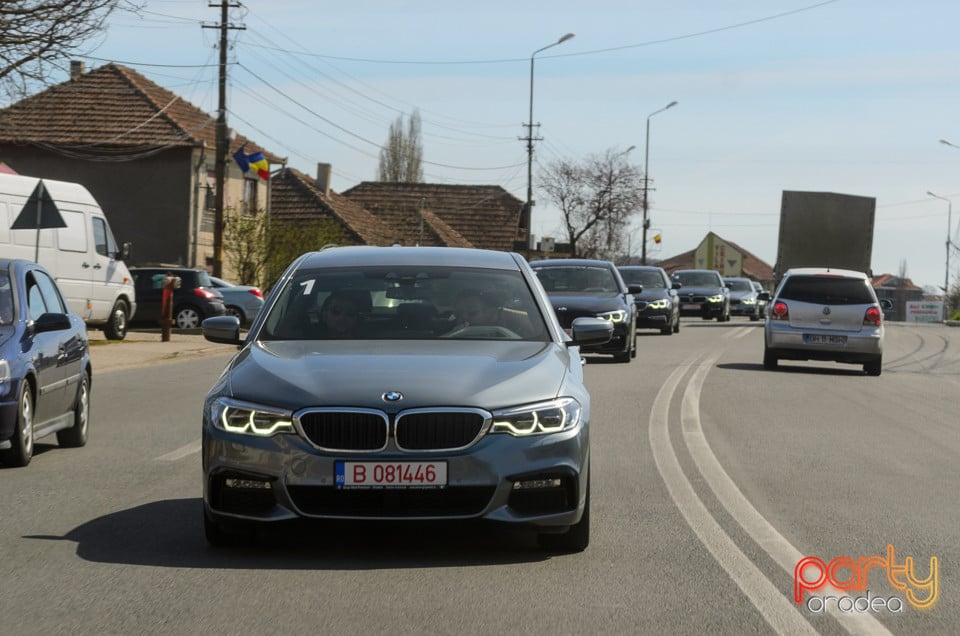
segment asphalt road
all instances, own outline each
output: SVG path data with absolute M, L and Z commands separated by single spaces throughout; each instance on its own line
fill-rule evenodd
M 196 357 L 154 366 L 94 374 L 90 443 L 83 449 L 61 449 L 47 439 L 28 468 L 0 470 L 1 623 L 3 634 L 518 633 L 637 633 L 664 634 L 824 633 L 960 634 L 960 470 L 960 436 L 956 397 L 960 388 L 960 330 L 939 326 L 889 325 L 883 376 L 868 378 L 857 367 L 827 363 L 783 363 L 777 373 L 762 370 L 762 325 L 739 320 L 722 324 L 685 320 L 679 335 L 640 332 L 638 359 L 626 365 L 589 357 L 586 372 L 592 395 L 593 521 L 591 546 L 583 554 L 552 556 L 538 550 L 532 535 L 493 526 L 349 523 L 304 527 L 271 534 L 254 546 L 221 550 L 206 547 L 201 526 L 199 435 L 201 399 L 227 359 L 227 354 Z M 810 596 L 863 597 L 861 591 L 805 593 L 802 606 L 794 603 L 794 567 L 802 556 L 887 559 L 887 545 L 894 545 L 896 565 L 912 556 L 915 579 L 928 576 L 931 556 L 938 558 L 938 596 L 931 609 L 917 609 L 904 599 L 901 612 L 811 612 Z M 896 590 L 878 564 L 866 572 L 871 598 L 927 599 L 928 590 Z M 852 570 L 839 568 L 836 579 L 848 580 Z

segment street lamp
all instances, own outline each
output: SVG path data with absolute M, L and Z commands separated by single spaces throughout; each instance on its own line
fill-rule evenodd
M 533 142 L 535 138 L 533 132 L 534 125 L 533 120 L 533 98 L 534 76 L 534 59 L 537 54 L 545 50 L 558 45 L 574 37 L 574 33 L 567 33 L 561 37 L 555 42 L 534 51 L 530 58 L 530 79 L 529 108 L 528 133 L 526 139 L 527 143 L 528 161 L 528 173 L 527 196 L 521 220 L 521 227 L 525 227 L 529 232 L 532 228 L 531 222 L 532 210 L 534 203 L 532 197 L 532 176 Z
M 641 261 L 643 265 L 647 265 L 647 233 L 650 223 L 648 216 L 648 212 L 649 206 L 648 201 L 649 179 L 649 148 L 650 126 L 650 119 L 655 115 L 677 105 L 678 101 L 673 101 L 664 107 L 648 115 L 646 123 L 645 160 L 644 164 L 643 209 L 642 240 L 642 250 Z
M 960 149 L 960 146 L 957 145 L 949 141 L 944 139 L 940 139 L 939 142 L 942 144 L 956 148 Z
M 946 266 L 944 292 L 945 292 L 944 299 L 945 300 L 944 307 L 946 308 L 949 295 L 949 279 L 950 255 L 952 242 L 950 238 L 952 210 L 952 201 L 949 199 L 927 191 L 928 195 L 935 198 L 946 201 L 948 204 L 948 222 L 946 244 Z

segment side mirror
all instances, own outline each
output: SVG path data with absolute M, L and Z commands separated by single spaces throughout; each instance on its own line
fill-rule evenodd
M 889 310 L 893 308 L 893 302 L 888 299 L 884 299 L 880 300 L 880 307 L 884 310 Z
M 66 330 L 70 328 L 71 324 L 68 315 L 60 313 L 44 313 L 34 321 L 34 332 L 37 333 Z
M 124 242 L 121 246 L 119 251 L 115 255 L 115 259 L 121 261 L 128 261 L 132 256 L 132 243 L 128 242 Z
M 673 281 L 672 285 L 672 289 L 677 290 L 681 289 L 682 287 L 682 283 L 678 281 Z
M 240 337 L 240 324 L 239 319 L 234 316 L 218 316 L 205 319 L 201 324 L 202 332 L 205 339 L 212 342 L 231 345 L 241 345 L 242 341 Z
M 639 294 L 643 292 L 643 284 L 628 284 L 628 290 L 630 294 Z
M 612 339 L 614 330 L 612 322 L 598 318 L 590 317 L 582 317 L 574 319 L 571 330 L 571 336 L 572 340 L 565 342 L 567 346 L 594 345 L 604 344 Z
M 757 295 L 758 300 L 770 301 L 772 298 L 770 292 L 766 291 L 762 291 Z

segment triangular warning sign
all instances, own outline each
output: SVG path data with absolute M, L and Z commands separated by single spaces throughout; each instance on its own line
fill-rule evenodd
M 59 211 L 41 179 L 11 227 L 11 229 L 38 229 L 59 228 L 67 226 Z

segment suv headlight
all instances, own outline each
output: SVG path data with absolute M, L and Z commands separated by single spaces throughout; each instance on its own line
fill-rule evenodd
M 666 309 L 670 308 L 671 304 L 669 299 L 663 298 L 648 303 L 648 308 L 656 310 Z
M 717 295 L 709 296 L 706 300 L 710 303 L 719 303 L 723 302 L 724 298 L 723 294 L 719 294 Z
M 753 305 L 757 302 L 755 298 L 751 297 L 746 297 L 742 299 L 741 298 L 741 303 L 745 305 Z
M 604 320 L 608 320 L 614 323 L 619 323 L 625 321 L 628 313 L 624 310 L 615 310 L 611 311 L 597 314 L 596 317 Z
M 215 427 L 226 432 L 238 434 L 245 434 L 265 437 L 280 433 L 293 433 L 292 412 L 273 407 L 244 402 L 224 397 L 215 399 L 210 406 L 210 420 Z
M 581 404 L 569 396 L 547 402 L 501 410 L 493 413 L 492 433 L 507 433 L 517 437 L 560 432 L 574 427 L 579 423 L 581 412 Z

